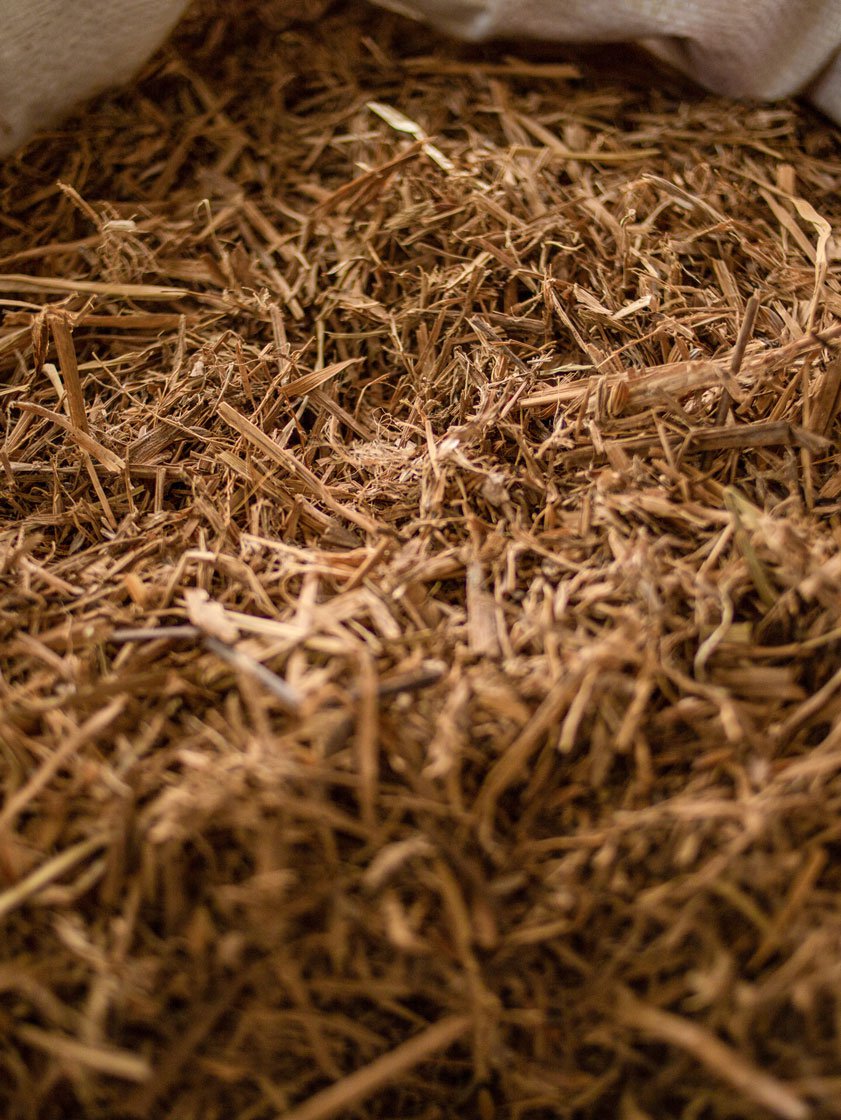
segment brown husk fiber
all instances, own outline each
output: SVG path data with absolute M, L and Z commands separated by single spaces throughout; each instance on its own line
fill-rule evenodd
M 837 418 L 841 389 L 837 131 L 801 105 L 741 106 L 705 95 L 626 53 L 459 47 L 384 12 L 338 5 L 316 24 L 274 3 L 220 3 L 196 10 L 135 88 L 109 96 L 2 167 L 0 610 L 0 1116 L 14 1120 L 83 1117 L 188 1120 L 295 1118 L 800 1118 L 841 1116 L 841 499 Z

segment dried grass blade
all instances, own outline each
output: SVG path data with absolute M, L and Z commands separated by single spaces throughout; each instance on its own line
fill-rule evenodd
M 48 318 L 55 345 L 72 422 L 81 431 L 88 434 L 89 430 L 82 388 L 71 331 L 66 314 L 54 313 Z
M 352 366 L 360 363 L 364 359 L 358 358 L 352 358 L 328 366 L 304 375 L 277 387 L 277 395 L 283 397 L 303 397 L 310 393 Z
M 126 468 L 125 461 L 62 415 L 36 404 L 23 401 L 16 401 L 15 405 L 19 410 L 31 413 L 49 421 L 61 428 L 75 439 L 79 446 L 95 458 L 111 473 L 122 473 Z
M 701 1026 L 675 1014 L 656 1008 L 638 999 L 627 992 L 622 992 L 617 1009 L 620 1017 L 633 1029 L 667 1044 L 683 1050 L 737 1090 L 745 1099 L 770 1111 L 781 1120 L 807 1120 L 813 1111 L 793 1090 L 773 1076 L 767 1074 Z
M 108 838 L 98 836 L 78 843 L 68 848 L 46 861 L 18 883 L 0 894 L 0 921 L 61 876 L 91 855 L 108 844 Z
M 147 1081 L 152 1074 L 152 1068 L 146 1059 L 127 1051 L 74 1039 L 54 1032 L 49 1032 L 27 1024 L 21 1024 L 15 1028 L 15 1034 L 28 1044 L 45 1052 L 71 1068 L 79 1067 L 122 1080 L 141 1083 Z
M 327 1120 L 355 1107 L 384 1087 L 409 1072 L 422 1062 L 427 1061 L 440 1051 L 445 1050 L 465 1034 L 472 1026 L 472 1018 L 466 1014 L 445 1018 L 353 1074 L 317 1094 L 305 1103 L 284 1114 L 279 1120 Z
M 0 274 L 0 291 L 16 292 L 21 291 L 64 293 L 82 293 L 129 300 L 133 299 L 149 301 L 169 301 L 182 299 L 187 297 L 200 298 L 202 294 L 186 289 L 155 285 L 115 283 L 96 281 L 70 280 L 58 277 L 35 277 L 22 274 Z

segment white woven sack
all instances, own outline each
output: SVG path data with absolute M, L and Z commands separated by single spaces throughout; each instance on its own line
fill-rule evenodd
M 0 0 L 0 155 L 13 149 L 37 129 L 56 122 L 79 102 L 111 86 L 128 81 L 168 34 L 186 7 L 187 0 Z
M 642 41 L 711 89 L 737 96 L 775 98 L 806 89 L 817 105 L 841 122 L 841 0 L 379 0 L 384 4 L 470 40 L 501 36 L 573 41 Z M 0 154 L 12 150 L 37 128 L 52 123 L 83 99 L 113 84 L 127 81 L 167 34 L 185 9 L 187 0 L 0 0 Z
M 841 124 L 841 0 L 378 0 L 381 4 L 444 28 L 456 36 L 477 40 L 498 37 L 527 37 L 546 41 L 593 42 L 639 41 L 711 90 L 736 97 L 774 99 L 805 91 L 817 105 Z

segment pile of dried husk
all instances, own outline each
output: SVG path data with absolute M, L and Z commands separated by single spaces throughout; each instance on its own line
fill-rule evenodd
M 838 470 L 841 312 L 837 130 L 802 106 L 746 107 L 707 96 L 628 58 L 458 47 L 383 12 L 337 6 L 316 24 L 286 19 L 283 3 L 218 3 L 197 10 L 135 88 L 103 98 L 84 116 L 34 143 L 2 168 L 0 608 L 0 1114 L 7 1119 L 264 1120 L 270 1118 L 800 1118 L 841 1116 L 841 477 Z

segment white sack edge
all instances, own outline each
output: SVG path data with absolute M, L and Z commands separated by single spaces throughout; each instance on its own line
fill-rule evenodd
M 805 91 L 819 108 L 841 123 L 841 0 L 379 0 L 379 4 L 428 22 L 458 37 L 474 40 L 502 37 L 563 41 L 641 41 L 708 88 L 727 95 L 769 99 Z M 13 150 L 38 128 L 54 123 L 83 100 L 113 85 L 126 83 L 171 30 L 187 6 L 187 0 L 0 0 L 0 155 Z
M 505 37 L 572 42 L 640 42 L 712 91 L 735 97 L 771 100 L 804 92 L 825 112 L 841 124 L 841 0 L 377 0 L 382 5 L 436 25 L 457 36 L 474 40 Z

